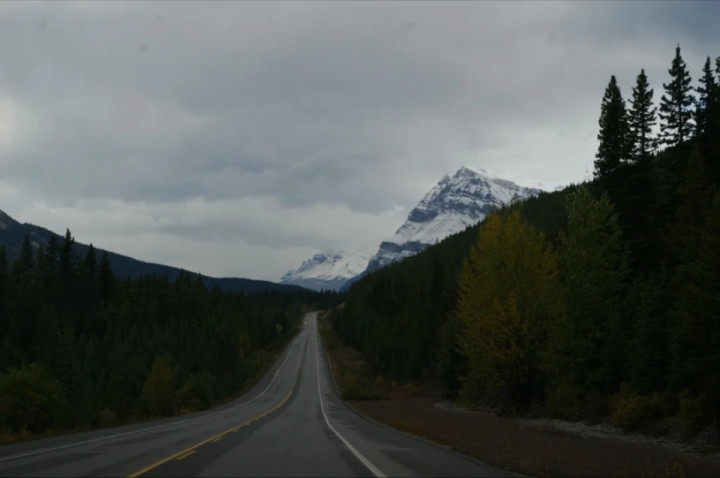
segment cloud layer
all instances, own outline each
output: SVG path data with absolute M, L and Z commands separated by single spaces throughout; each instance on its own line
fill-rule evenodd
M 444 175 L 467 163 L 524 184 L 554 185 L 580 181 L 592 173 L 600 99 L 611 73 L 617 75 L 626 98 L 640 68 L 645 68 L 658 100 L 677 42 L 695 79 L 706 55 L 720 56 L 720 38 L 713 33 L 720 17 L 720 3 L 457 2 L 76 2 L 12 3 L 0 3 L 0 208 L 15 218 L 60 231 L 70 227 L 77 239 L 143 259 L 175 265 L 212 275 L 241 276 L 274 280 L 317 250 L 370 247 L 394 232 L 414 204 Z

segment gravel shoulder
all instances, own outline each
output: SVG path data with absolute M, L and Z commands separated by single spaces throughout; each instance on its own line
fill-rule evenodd
M 400 430 L 435 442 L 504 470 L 532 476 L 603 477 L 662 477 L 677 476 L 720 477 L 720 451 L 717 446 L 717 437 L 708 439 L 716 446 L 707 446 L 700 440 L 690 444 L 668 438 L 653 438 L 648 436 L 627 434 L 616 428 L 606 425 L 591 426 L 586 424 L 547 419 L 525 419 L 500 417 L 490 413 L 461 409 L 446 400 L 431 398 L 419 388 L 396 387 L 378 386 L 377 380 L 369 380 L 371 374 L 364 368 L 362 355 L 352 348 L 340 344 L 327 326 L 321 328 L 324 347 L 328 355 L 334 380 L 341 388 L 363 396 L 345 397 L 346 403 L 360 414 Z
M 398 398 L 389 400 L 349 401 L 350 406 L 371 418 L 404 431 L 445 445 L 459 452 L 472 456 L 496 467 L 519 473 L 538 476 L 581 476 L 586 477 L 609 476 L 699 476 L 720 477 L 720 459 L 717 454 L 699 454 L 678 443 L 636 435 L 626 435 L 607 426 L 596 426 L 542 419 L 515 419 L 499 417 L 486 413 L 459 409 L 447 403 L 427 398 Z

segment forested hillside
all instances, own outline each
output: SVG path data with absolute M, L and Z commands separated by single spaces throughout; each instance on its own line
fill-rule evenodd
M 174 282 L 159 274 L 124 280 L 116 279 L 105 253 L 99 258 L 91 245 L 82 259 L 74 253 L 74 240 L 68 231 L 62 243 L 51 239 L 47 247 L 35 248 L 26 237 L 19 259 L 9 264 L 4 248 L 0 247 L 0 435 L 7 440 L 54 431 L 104 426 L 203 409 L 220 400 L 233 396 L 268 363 L 274 354 L 298 329 L 303 306 L 321 306 L 328 296 L 304 290 L 272 291 L 253 293 L 227 292 L 216 287 L 209 291 L 199 277 L 183 272 Z
M 448 394 L 476 407 L 488 407 L 502 413 L 543 415 L 569 419 L 597 421 L 606 419 L 629 430 L 652 425 L 661 429 L 677 428 L 687 435 L 720 427 L 720 130 L 720 57 L 712 64 L 709 56 L 695 89 L 678 46 L 657 111 L 644 69 L 640 70 L 628 101 L 623 98 L 616 78 L 612 76 L 601 103 L 594 181 L 511 205 L 423 253 L 375 273 L 354 284 L 345 296 L 345 305 L 332 314 L 332 325 L 340 338 L 361 350 L 378 375 L 427 383 L 440 377 Z
M 63 237 L 47 229 L 27 223 L 21 224 L 0 210 L 0 244 L 5 246 L 8 262 L 13 262 L 20 256 L 26 236 L 34 246 L 47 248 L 51 241 L 62 241 Z M 184 271 L 179 268 L 161 264 L 147 262 L 113 252 L 107 251 L 108 260 L 115 276 L 122 280 L 129 278 L 135 279 L 147 275 L 167 276 L 172 282 Z M 281 290 L 296 287 L 267 281 L 242 278 L 219 278 L 202 275 L 202 280 L 206 287 L 211 288 L 216 286 L 226 291 L 255 292 L 269 290 Z M 74 241 L 72 252 L 81 257 L 85 257 L 90 246 Z M 96 250 L 95 254 L 99 255 L 101 251 Z

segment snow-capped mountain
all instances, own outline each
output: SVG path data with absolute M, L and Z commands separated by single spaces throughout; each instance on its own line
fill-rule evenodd
M 281 279 L 282 284 L 295 285 L 314 290 L 338 290 L 350 279 L 361 273 L 366 267 L 372 253 L 370 249 L 362 249 L 352 253 L 339 252 L 321 253 L 316 254 L 311 258 L 303 262 L 299 268 L 287 272 Z
M 382 242 L 374 256 L 367 248 L 352 254 L 338 253 L 320 253 L 303 262 L 299 268 L 288 272 L 281 279 L 282 284 L 292 284 L 315 290 L 341 290 L 368 273 L 415 254 L 453 234 L 460 232 L 482 220 L 492 211 L 511 201 L 515 196 L 521 200 L 537 194 L 542 190 L 520 186 L 511 181 L 496 177 L 481 169 L 462 167 L 452 177 L 445 175 L 437 185 L 433 187 L 410 213 L 406 221 L 392 237 Z
M 377 252 L 370 260 L 362 276 L 396 261 L 415 254 L 451 235 L 459 232 L 483 219 L 493 210 L 509 202 L 514 198 L 524 199 L 539 193 L 539 189 L 523 187 L 511 181 L 502 179 L 489 174 L 485 170 L 462 167 L 452 177 L 445 175 L 437 185 L 433 187 L 410 213 L 406 221 L 396 232 L 394 236 L 382 242 Z

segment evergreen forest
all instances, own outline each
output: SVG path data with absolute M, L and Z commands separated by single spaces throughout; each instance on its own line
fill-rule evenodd
M 161 274 L 120 280 L 113 272 L 107 255 L 89 247 L 84 257 L 75 254 L 71 232 L 38 248 L 26 237 L 19 257 L 10 262 L 0 246 L 0 441 L 107 426 L 196 411 L 235 397 L 258 377 L 299 328 L 303 311 L 336 305 L 329 320 L 339 340 L 360 350 L 376 375 L 424 385 L 470 406 L 509 415 L 544 416 L 593 422 L 609 421 L 630 431 L 652 426 L 678 429 L 687 436 L 720 427 L 720 59 L 707 59 L 695 84 L 677 46 L 660 99 L 655 98 L 645 71 L 641 68 L 626 99 L 615 76 L 611 76 L 600 102 L 598 143 L 593 180 L 505 206 L 481 222 L 412 257 L 368 275 L 340 296 L 297 289 L 246 293 L 206 287 L 201 277 L 182 272 L 174 281 Z
M 36 247 L 26 238 L 19 258 L 9 264 L 4 247 L 0 247 L 0 440 L 8 441 L 66 431 L 103 427 L 200 410 L 234 397 L 263 372 L 298 329 L 305 307 L 321 307 L 332 295 L 298 289 L 245 293 L 206 288 L 200 276 L 182 272 L 174 281 L 163 275 L 150 275 L 122 280 L 115 277 L 106 253 L 98 254 L 91 244 L 84 258 L 74 253 L 74 239 L 69 230 L 61 242 L 52 237 L 46 247 Z
M 686 436 L 720 428 L 720 113 L 720 60 L 708 57 L 695 84 L 677 46 L 660 98 L 655 98 L 644 69 L 640 69 L 629 95 L 624 99 L 617 78 L 612 75 L 600 103 L 598 143 L 593 180 L 508 205 L 472 227 L 416 255 L 370 275 L 352 285 L 330 320 L 340 340 L 360 350 L 376 375 L 435 387 L 466 405 L 508 415 L 545 416 L 596 423 L 606 420 L 626 430 L 678 430 Z

